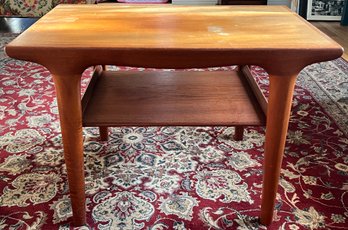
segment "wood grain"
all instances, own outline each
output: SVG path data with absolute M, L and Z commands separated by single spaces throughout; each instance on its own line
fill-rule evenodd
M 53 71 L 53 78 L 57 94 L 57 99 L 60 121 L 64 151 L 64 157 L 67 170 L 68 178 L 74 225 L 79 226 L 84 224 L 86 219 L 85 200 L 85 190 L 84 167 L 83 147 L 82 128 L 82 118 L 80 89 L 81 85 L 80 81 L 81 77 L 80 74 L 67 74 L 63 71 Z
M 263 169 L 263 181 L 262 194 L 261 213 L 260 220 L 262 224 L 267 225 L 272 223 L 277 190 L 278 189 L 279 179 L 285 144 L 292 102 L 293 93 L 297 76 L 297 74 L 291 75 L 290 74 L 286 77 L 275 75 L 270 75 L 269 103 L 267 115 L 267 122 L 265 142 L 265 151 Z
M 267 98 L 266 98 L 251 72 L 249 66 L 242 66 L 241 69 L 242 72 L 246 79 L 247 79 L 252 91 L 254 94 L 256 98 L 264 113 L 267 114 L 267 110 L 268 102 Z
M 86 108 L 83 117 L 83 126 L 150 126 L 167 125 L 171 126 L 180 125 L 200 126 L 205 125 L 226 125 L 230 126 L 239 125 L 265 125 L 265 116 L 250 88 L 246 80 L 240 72 L 231 71 L 197 72 L 180 71 L 170 72 L 138 72 L 134 71 L 116 72 L 106 71 L 103 72 L 94 88 L 93 94 Z
M 193 6 L 153 5 L 125 5 L 121 4 L 101 5 L 64 5 L 58 6 L 19 36 L 5 48 L 9 56 L 37 62 L 46 66 L 52 64 L 52 60 L 58 62 L 79 59 L 79 65 L 85 68 L 89 66 L 101 64 L 112 64 L 130 66 L 166 68 L 165 67 L 179 68 L 204 67 L 234 64 L 256 64 L 266 68 L 276 63 L 283 62 L 291 63 L 295 61 L 302 64 L 301 68 L 313 62 L 331 59 L 342 53 L 341 47 L 314 27 L 285 7 L 277 6 Z M 118 53 L 119 58 L 115 58 L 114 53 Z M 260 60 L 258 56 L 263 56 L 264 60 Z M 187 48 L 191 54 L 187 56 Z M 46 55 L 36 55 L 42 52 Z M 31 52 L 34 48 L 38 52 Z
M 187 7 L 183 6 L 137 5 L 131 7 L 117 4 L 97 6 L 93 5 L 64 5 L 59 6 L 41 19 L 20 36 L 22 41 L 36 47 L 49 47 L 53 44 L 57 47 L 63 48 L 72 47 L 77 48 L 81 47 L 130 48 L 164 48 L 168 49 L 199 48 L 211 49 L 216 48 L 262 48 L 275 47 L 288 49 L 292 47 L 301 48 L 319 48 L 323 46 L 335 46 L 330 39 L 318 35 L 318 31 L 314 30 L 299 17 L 294 17 L 294 13 L 290 13 L 287 7 L 257 6 L 209 6 Z M 13 45 L 21 46 L 23 42 L 16 41 Z M 76 33 L 77 29 L 82 33 Z M 205 44 L 210 44 L 208 48 Z
M 342 56 L 344 59 L 348 61 L 348 26 L 341 26 L 339 22 L 311 22 L 311 24 L 315 26 L 331 38 L 337 42 L 344 48 L 344 52 Z

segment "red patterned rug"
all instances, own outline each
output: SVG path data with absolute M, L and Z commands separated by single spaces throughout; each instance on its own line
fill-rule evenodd
M 98 141 L 98 130 L 94 128 L 84 128 L 85 165 L 87 198 L 87 226 L 78 229 L 177 229 L 267 229 L 258 224 L 257 217 L 260 211 L 260 198 L 261 194 L 264 128 L 246 128 L 245 141 L 235 142 L 230 139 L 233 127 L 113 127 L 108 143 Z M 44 68 L 36 64 L 10 59 L 3 52 L 3 46 L 15 36 L 10 34 L 1 34 L 0 47 L 0 229 L 71 229 L 71 211 L 54 88 L 49 72 Z M 312 65 L 301 72 L 297 83 L 277 199 L 274 223 L 268 229 L 348 229 L 348 63 L 341 59 Z M 253 67 L 252 71 L 262 88 L 267 91 L 267 75 L 261 68 Z M 87 86 L 91 70 L 84 72 L 83 87 Z M 142 71 L 141 68 L 121 68 Z M 204 69 L 209 72 L 217 68 Z M 227 70 L 234 67 L 222 67 Z

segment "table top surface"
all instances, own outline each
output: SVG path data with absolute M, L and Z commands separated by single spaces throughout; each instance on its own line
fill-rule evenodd
M 110 64 L 162 68 L 184 68 L 217 66 L 235 64 L 254 64 L 266 67 L 271 67 L 273 62 L 293 63 L 302 67 L 311 63 L 337 58 L 341 56 L 343 51 L 341 46 L 299 16 L 283 6 L 196 6 L 150 5 L 105 4 L 97 5 L 68 5 L 64 4 L 56 7 L 19 36 L 6 47 L 7 54 L 11 57 L 36 62 L 47 66 L 55 62 L 58 67 L 58 60 L 74 60 L 76 65 L 78 59 L 81 66 L 85 66 L 100 64 Z
M 14 41 L 10 46 L 39 47 L 58 47 L 67 48 L 90 47 L 125 48 L 206 49 L 253 49 L 266 48 L 270 49 L 285 48 L 301 48 L 305 49 L 314 48 L 338 48 L 338 45 L 315 28 L 284 6 L 194 6 L 140 5 L 104 4 L 102 5 L 59 5 L 43 17 Z

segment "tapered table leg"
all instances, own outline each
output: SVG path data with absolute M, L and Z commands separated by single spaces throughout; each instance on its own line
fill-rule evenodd
M 108 139 L 108 127 L 102 126 L 99 127 L 100 139 L 102 141 L 107 141 Z
M 287 132 L 294 88 L 297 75 L 282 76 L 272 75 L 269 76 L 270 83 L 269 92 L 269 101 L 267 113 L 267 120 L 266 131 L 265 148 L 263 180 L 262 196 L 261 213 L 260 222 L 265 225 L 268 225 L 272 222 L 276 196 L 280 173 Z
M 235 141 L 241 141 L 243 140 L 244 132 L 244 126 L 236 126 L 235 128 L 235 132 L 233 137 Z
M 84 167 L 83 148 L 82 125 L 81 98 L 80 93 L 81 93 L 80 84 L 81 75 L 65 73 L 52 74 L 56 90 L 59 113 L 64 151 L 64 156 L 67 169 L 68 179 L 73 215 L 73 221 L 75 226 L 80 226 L 85 224 L 85 216 L 86 212 L 85 207 L 85 190 Z

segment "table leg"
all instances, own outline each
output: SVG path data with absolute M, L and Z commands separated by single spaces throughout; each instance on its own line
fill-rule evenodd
M 108 127 L 102 126 L 99 127 L 100 139 L 102 141 L 107 141 L 108 139 Z
M 67 169 L 68 179 L 73 215 L 73 222 L 75 226 L 80 226 L 85 224 L 85 216 L 86 212 L 85 201 L 85 188 L 84 169 L 83 146 L 82 125 L 81 94 L 81 75 L 77 74 L 69 74 L 65 73 L 63 74 L 53 74 L 53 78 L 56 90 L 59 113 L 64 151 L 64 156 Z
M 234 139 L 236 141 L 241 141 L 243 140 L 244 132 L 244 126 L 235 126 Z
M 280 173 L 287 132 L 292 102 L 293 93 L 297 74 L 295 75 L 284 76 L 270 75 L 269 77 L 270 83 L 267 116 L 265 151 L 263 171 L 263 181 L 262 198 L 260 222 L 265 225 L 268 225 L 272 222 L 276 196 Z

